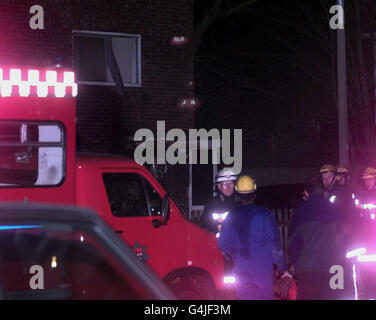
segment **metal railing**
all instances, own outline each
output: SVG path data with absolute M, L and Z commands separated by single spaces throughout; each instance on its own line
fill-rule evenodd
M 280 232 L 281 236 L 281 240 L 285 255 L 287 257 L 288 232 L 288 230 L 289 224 L 294 213 L 294 209 L 292 208 L 275 208 L 271 210 L 274 214 L 279 227 Z M 191 213 L 191 221 L 197 224 L 201 224 L 200 223 L 202 212 L 202 210 L 193 210 Z
M 285 257 L 287 257 L 288 234 L 288 228 L 292 217 L 294 213 L 294 209 L 292 208 L 274 208 L 276 209 L 272 209 L 272 211 L 275 215 L 275 217 L 279 226 L 281 236 L 281 240 L 283 248 L 285 253 Z

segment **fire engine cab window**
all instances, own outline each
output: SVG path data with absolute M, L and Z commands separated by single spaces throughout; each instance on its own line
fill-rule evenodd
M 10 121 L 0 121 L 0 187 L 10 187 L 53 186 L 58 185 L 62 182 L 64 175 L 64 160 L 63 129 L 61 125 L 55 122 Z
M 130 173 L 103 173 L 103 180 L 111 209 L 114 216 L 119 217 L 126 217 L 149 216 L 149 212 L 146 200 L 144 187 L 141 178 L 138 174 Z

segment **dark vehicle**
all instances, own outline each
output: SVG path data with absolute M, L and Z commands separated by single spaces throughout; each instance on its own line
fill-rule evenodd
M 0 205 L 0 299 L 125 299 L 136 300 L 155 299 L 168 300 L 176 298 L 166 286 L 124 242 L 98 215 L 92 211 L 68 207 L 33 204 L 22 204 L 6 203 Z

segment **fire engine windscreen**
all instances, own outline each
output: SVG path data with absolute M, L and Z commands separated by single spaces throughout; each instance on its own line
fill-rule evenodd
M 29 121 L 20 121 L 0 121 L 0 187 L 7 187 L 12 186 L 19 187 L 42 186 L 52 186 L 60 184 L 64 176 L 64 153 L 63 136 L 64 130 L 60 123 L 52 121 L 37 122 Z

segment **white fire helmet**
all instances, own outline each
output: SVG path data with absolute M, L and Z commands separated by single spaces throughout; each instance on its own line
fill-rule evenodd
M 238 176 L 237 176 L 232 168 L 224 168 L 218 172 L 215 183 L 218 183 L 228 181 L 236 181 L 238 178 Z

